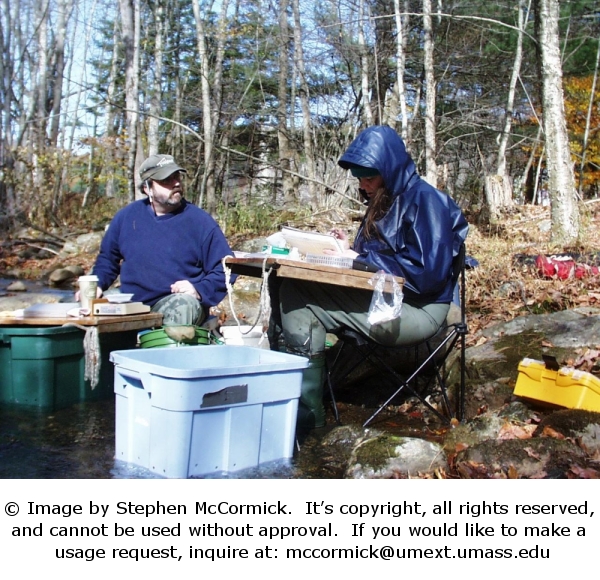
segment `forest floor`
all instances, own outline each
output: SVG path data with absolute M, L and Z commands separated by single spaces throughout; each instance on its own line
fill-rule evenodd
M 467 313 L 469 324 L 468 346 L 472 346 L 482 339 L 480 331 L 500 322 L 505 322 L 522 315 L 547 313 L 588 306 L 600 308 L 600 276 L 597 269 L 600 265 L 600 203 L 596 201 L 582 205 L 581 223 L 582 229 L 579 245 L 572 247 L 557 247 L 551 243 L 550 229 L 551 223 L 550 208 L 537 206 L 517 206 L 513 212 L 504 216 L 500 224 L 494 227 L 471 227 L 467 244 L 467 252 L 479 261 L 479 266 L 468 273 L 467 294 Z M 573 256 L 578 272 L 572 271 L 566 279 L 542 273 L 536 264 L 537 256 Z M 591 360 L 583 370 L 590 370 L 598 365 L 598 360 Z

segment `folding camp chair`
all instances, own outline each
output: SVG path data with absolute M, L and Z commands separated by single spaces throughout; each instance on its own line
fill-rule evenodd
M 358 355 L 351 367 L 342 369 L 341 376 L 336 376 L 336 381 L 340 382 L 361 364 L 368 360 L 383 372 L 387 372 L 391 376 L 395 390 L 362 425 L 366 426 L 399 395 L 407 393 L 415 397 L 444 422 L 449 423 L 454 416 L 461 422 L 464 417 L 465 395 L 465 345 L 468 328 L 466 322 L 465 245 L 463 244 L 453 263 L 453 278 L 455 291 L 455 300 L 460 301 L 460 317 L 458 322 L 448 322 L 441 327 L 435 335 L 417 344 L 400 347 L 387 347 L 379 345 L 365 336 L 352 330 L 345 328 L 336 333 L 342 344 L 333 361 L 328 367 L 327 380 L 336 421 L 339 423 L 339 414 L 334 393 L 334 374 L 338 374 L 336 367 L 344 350 L 351 347 Z M 455 413 L 451 408 L 446 380 L 445 363 L 458 342 L 460 349 L 460 379 Z M 408 377 L 404 378 L 387 362 L 389 351 L 401 353 L 406 357 L 407 351 L 412 352 L 416 367 Z M 440 395 L 444 413 L 435 408 L 427 398 L 436 392 Z M 426 379 L 424 388 L 418 384 L 420 379 Z

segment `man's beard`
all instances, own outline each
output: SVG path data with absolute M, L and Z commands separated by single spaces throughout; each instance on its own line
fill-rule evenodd
M 172 206 L 177 206 L 181 204 L 183 197 L 183 192 L 181 191 L 177 191 L 171 193 L 165 202 L 165 205 Z

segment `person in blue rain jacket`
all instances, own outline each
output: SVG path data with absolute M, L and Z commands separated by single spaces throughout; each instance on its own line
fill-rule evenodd
M 390 126 L 373 126 L 361 132 L 338 161 L 339 165 L 358 179 L 358 188 L 368 207 L 351 248 L 345 232 L 336 229 L 332 232 L 346 248 L 343 254 L 390 274 L 404 278 L 402 311 L 398 318 L 378 324 L 369 324 L 368 317 L 372 294 L 363 290 L 288 279 L 282 280 L 275 296 L 270 333 L 272 348 L 276 348 L 280 333 L 286 350 L 310 358 L 309 367 L 304 372 L 299 418 L 310 426 L 322 426 L 325 422 L 322 394 L 324 377 L 325 334 L 345 327 L 356 331 L 385 346 L 401 346 L 415 343 L 433 336 L 445 321 L 453 298 L 453 262 L 467 236 L 469 226 L 458 205 L 446 194 L 436 189 L 420 177 L 401 137 Z

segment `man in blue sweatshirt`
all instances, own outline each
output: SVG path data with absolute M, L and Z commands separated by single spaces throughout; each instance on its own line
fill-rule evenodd
M 133 293 L 133 300 L 150 305 L 153 311 L 163 313 L 163 324 L 201 324 L 208 314 L 208 309 L 221 301 L 227 293 L 222 258 L 233 253 L 216 221 L 205 211 L 185 200 L 181 175 L 187 172 L 176 163 L 172 155 L 151 155 L 140 167 L 141 189 L 147 197 L 129 204 L 116 213 L 104 237 L 93 270 L 99 279 L 99 288 L 103 291 L 110 287 L 120 273 L 121 293 Z

